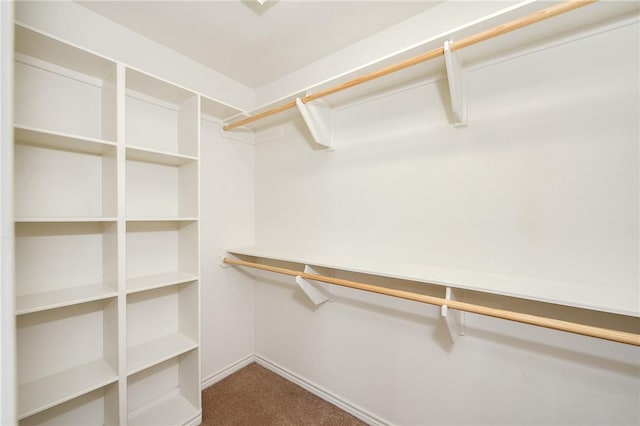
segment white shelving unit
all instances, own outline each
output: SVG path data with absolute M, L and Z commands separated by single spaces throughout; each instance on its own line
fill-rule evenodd
M 17 25 L 16 30 L 15 218 L 18 364 L 18 413 L 21 425 L 54 424 L 198 424 L 201 420 L 199 330 L 199 142 L 200 96 L 194 93 Z

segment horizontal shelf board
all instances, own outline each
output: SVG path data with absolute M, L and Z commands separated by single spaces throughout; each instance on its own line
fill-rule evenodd
M 197 280 L 199 276 L 180 271 L 173 271 L 134 278 L 128 278 L 126 284 L 127 294 L 168 286 L 184 283 Z
M 46 409 L 117 381 L 119 376 L 110 365 L 103 359 L 93 361 L 83 364 L 19 386 L 18 391 L 18 415 L 20 419 L 30 416 Z
M 303 250 L 270 249 L 260 247 L 228 248 L 227 253 L 283 261 L 346 271 L 438 285 L 536 301 L 618 314 L 636 317 L 640 316 L 637 298 L 627 297 L 622 299 L 610 289 L 598 291 L 585 292 L 584 284 L 573 282 L 561 282 L 549 280 L 440 267 L 420 264 L 395 262 L 383 259 L 346 258 L 320 254 L 305 254 Z
M 191 156 L 142 148 L 131 146 L 126 146 L 126 156 L 127 160 L 137 161 L 172 166 L 180 166 L 191 162 L 198 161 L 198 158 Z
M 174 393 L 167 397 L 159 399 L 154 403 L 146 405 L 144 410 L 136 410 L 134 415 L 131 415 L 128 419 L 128 425 L 147 425 L 151 426 L 168 425 L 181 425 L 183 424 L 198 414 L 201 411 L 198 409 L 179 393 Z
M 141 217 L 139 218 L 131 217 L 126 219 L 127 222 L 195 222 L 199 220 L 198 217 L 173 217 L 175 218 L 167 217 Z
M 127 67 L 126 78 L 126 85 L 127 89 L 176 105 L 181 104 L 196 94 L 187 90 L 165 81 L 151 76 L 145 73 L 140 72 Z
M 14 222 L 25 223 L 80 223 L 95 222 L 99 223 L 106 222 L 116 222 L 118 218 L 114 217 L 17 217 Z
M 117 296 L 117 290 L 112 286 L 102 283 L 93 284 L 70 288 L 49 291 L 16 296 L 16 314 L 20 315 L 66 306 L 115 297 Z
M 180 355 L 198 347 L 197 342 L 180 333 L 174 333 L 152 341 L 127 349 L 127 357 L 128 375 L 134 374 L 147 368 Z
M 14 128 L 14 140 L 19 144 L 46 148 L 81 153 L 96 155 L 101 155 L 110 152 L 115 152 L 116 143 L 97 139 L 83 137 L 76 135 L 48 131 L 27 126 L 17 125 Z

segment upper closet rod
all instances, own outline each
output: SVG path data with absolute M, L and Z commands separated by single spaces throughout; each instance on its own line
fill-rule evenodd
M 302 272 L 234 259 L 224 257 L 223 262 L 229 265 L 243 266 L 293 276 L 299 276 L 305 279 L 322 282 L 366 291 L 438 306 L 446 306 L 451 309 L 473 313 L 568 332 L 636 346 L 640 346 L 640 335 L 632 333 L 580 324 L 549 318 L 494 308 L 453 300 L 424 295 L 401 290 L 391 289 L 358 282 Z
M 571 0 L 543 9 L 527 16 L 523 17 L 451 43 L 450 48 L 452 52 L 481 42 L 544 20 L 595 2 L 596 0 Z M 318 92 L 310 94 L 300 100 L 304 103 L 310 102 L 317 99 L 378 78 L 429 60 L 444 55 L 444 47 L 439 47 L 432 50 L 371 73 L 367 74 Z M 284 104 L 255 115 L 231 123 L 222 127 L 225 131 L 230 130 L 284 111 L 296 107 L 296 100 Z

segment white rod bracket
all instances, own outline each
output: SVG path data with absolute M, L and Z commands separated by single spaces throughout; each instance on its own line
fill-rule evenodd
M 465 71 L 458 57 L 450 48 L 451 41 L 448 40 L 444 42 L 444 54 L 449 90 L 454 123 L 453 124 L 454 127 L 462 127 L 467 125 L 467 104 L 466 81 L 466 76 Z
M 231 131 L 224 130 L 224 127 L 229 123 L 227 122 L 232 121 L 239 117 L 242 117 L 242 119 L 250 117 L 250 113 L 243 111 L 220 121 L 220 127 L 219 131 L 220 135 L 228 139 L 244 142 L 246 141 L 241 136 L 252 133 L 254 132 L 251 129 L 245 126 L 241 126 L 236 128 Z M 240 138 L 235 137 L 240 133 Z
M 246 143 L 253 144 L 253 132 L 249 129 L 242 127 L 237 128 L 232 131 L 225 131 L 221 126 L 219 131 L 221 136 L 227 139 L 242 143 Z
M 441 308 L 441 315 L 444 319 L 447 326 L 448 333 L 452 343 L 456 342 L 459 336 L 464 335 L 464 313 L 456 310 L 449 309 L 447 305 L 443 305 Z M 446 287 L 445 298 L 447 300 L 454 300 L 451 287 Z
M 328 150 L 333 150 L 333 133 L 332 110 L 328 104 L 321 100 L 317 100 L 305 104 L 300 98 L 296 98 L 296 105 L 315 142 L 320 145 L 324 146 Z
M 253 130 L 245 126 L 238 127 L 230 131 L 224 130 L 224 126 L 228 123 L 222 122 L 220 124 L 219 132 L 222 137 L 239 142 L 246 143 L 253 143 L 254 134 Z M 241 115 L 247 117 L 251 116 L 247 113 L 242 112 Z
M 331 300 L 330 297 L 330 285 L 325 284 L 310 280 L 305 279 L 300 276 L 296 276 L 296 282 L 313 304 L 317 306 Z M 309 274 L 322 275 L 312 267 L 306 264 L 305 267 L 304 272 Z

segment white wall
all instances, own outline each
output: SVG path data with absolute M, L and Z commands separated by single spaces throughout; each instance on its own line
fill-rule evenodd
M 256 244 L 263 247 L 294 247 L 306 252 L 372 258 L 580 284 L 587 293 L 617 292 L 637 307 L 638 297 L 639 137 L 638 24 L 476 68 L 469 73 L 469 127 L 454 130 L 447 122 L 446 83 L 437 82 L 334 110 L 335 152 L 318 151 L 300 121 L 285 127 L 283 138 L 256 146 Z M 471 315 L 467 316 L 467 333 L 453 346 L 447 345 L 437 308 L 341 289 L 336 290 L 336 301 L 314 310 L 289 278 L 261 272 L 256 283 L 256 353 L 391 423 L 412 425 L 425 424 L 638 424 L 640 389 L 639 348 Z M 568 319 L 638 331 L 638 320 L 495 297 L 488 301 L 511 309 L 542 310 Z M 391 281 L 343 273 L 344 277 L 408 287 Z M 466 300 L 487 299 L 479 294 L 466 293 Z
M 254 353 L 254 286 L 252 277 L 230 269 L 224 269 L 219 266 L 218 259 L 225 249 L 236 244 L 253 245 L 254 201 L 254 148 L 252 144 L 238 142 L 221 136 L 219 123 L 202 119 L 201 138 L 201 221 L 201 311 L 202 377 L 205 382 L 221 370 Z
M 13 108 L 12 104 L 13 80 L 13 2 L 0 2 L 0 145 L 0 331 L 0 424 L 13 424 L 16 420 L 16 401 L 14 389 L 16 385 L 15 368 L 15 326 L 14 303 L 13 268 L 13 165 Z

